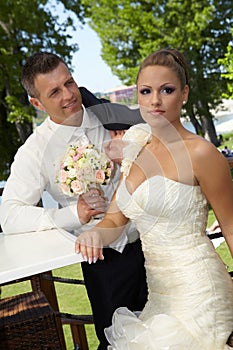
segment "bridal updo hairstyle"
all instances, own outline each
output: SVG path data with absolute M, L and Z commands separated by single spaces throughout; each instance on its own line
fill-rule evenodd
M 184 57 L 178 50 L 169 48 L 165 48 L 167 49 L 160 49 L 151 54 L 143 60 L 143 61 L 139 69 L 136 81 L 137 81 L 141 71 L 145 68 L 149 66 L 159 65 L 171 68 L 177 75 L 179 78 L 181 85 L 182 90 L 188 82 L 187 65 Z

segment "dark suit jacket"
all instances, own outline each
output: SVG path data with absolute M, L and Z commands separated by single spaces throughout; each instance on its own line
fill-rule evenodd
M 105 99 L 99 99 L 94 95 L 90 91 L 84 87 L 79 87 L 80 92 L 82 96 L 82 101 L 84 106 L 89 109 L 89 107 L 98 118 L 106 129 L 111 130 L 120 130 L 127 129 L 131 126 L 140 123 L 145 123 L 141 116 L 139 109 L 131 109 L 124 105 L 116 103 L 112 103 Z

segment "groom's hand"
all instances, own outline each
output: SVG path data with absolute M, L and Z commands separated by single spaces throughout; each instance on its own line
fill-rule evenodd
M 78 201 L 77 206 L 77 210 L 79 219 L 82 224 L 85 224 L 89 222 L 93 216 L 101 214 L 106 212 L 107 208 L 107 202 L 100 190 L 93 188 L 94 189 L 90 189 L 87 193 L 80 195 Z

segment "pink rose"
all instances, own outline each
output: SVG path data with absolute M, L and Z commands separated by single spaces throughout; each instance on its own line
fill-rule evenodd
M 73 156 L 73 160 L 74 162 L 78 160 L 82 157 L 82 154 L 79 153 Z
M 83 146 L 81 146 L 76 149 L 76 153 L 77 151 L 79 155 L 80 153 L 80 157 L 81 157 L 86 149 L 87 146 L 85 145 Z
M 72 190 L 74 194 L 81 194 L 85 192 L 85 188 L 84 183 L 83 183 L 78 180 L 74 180 L 73 182 L 72 180 L 71 186 L 71 190 Z
M 103 183 L 105 179 L 105 175 L 104 171 L 100 169 L 101 170 L 97 170 L 95 174 L 95 179 L 97 183 L 101 184 Z
M 60 182 L 61 182 L 65 183 L 67 178 L 67 172 L 65 170 L 61 170 L 60 173 Z
M 110 170 L 113 171 L 114 169 L 114 162 L 112 161 L 110 161 L 109 165 L 110 163 Z

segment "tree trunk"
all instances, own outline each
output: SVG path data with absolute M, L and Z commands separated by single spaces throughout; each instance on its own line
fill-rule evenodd
M 220 146 L 219 140 L 218 140 L 215 127 L 213 121 L 214 120 L 210 117 L 202 116 L 201 118 L 203 130 L 204 131 L 204 135 L 205 139 L 206 139 L 213 143 L 216 147 Z
M 15 123 L 18 134 L 21 142 L 24 143 L 26 140 L 30 135 L 33 131 L 32 123 L 26 122 L 20 123 L 22 122 L 17 122 Z
M 191 122 L 193 125 L 195 129 L 196 134 L 201 135 L 203 135 L 203 131 L 202 126 L 198 121 L 196 118 L 193 108 L 193 106 L 187 106 L 187 112 Z

